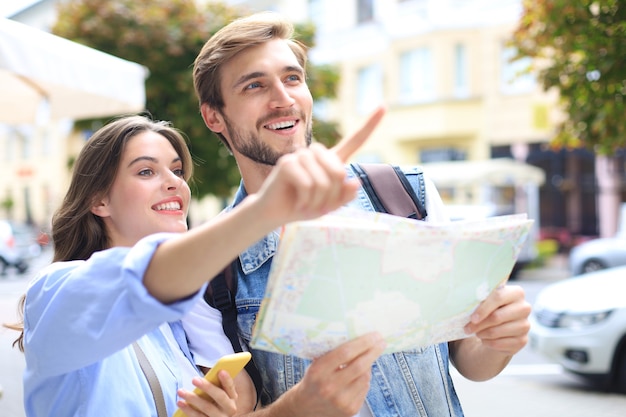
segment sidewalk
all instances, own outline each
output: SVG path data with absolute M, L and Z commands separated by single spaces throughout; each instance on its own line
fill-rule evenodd
M 570 277 L 571 275 L 568 269 L 568 256 L 564 254 L 558 254 L 547 260 L 545 265 L 541 267 L 529 268 L 525 268 L 519 271 L 517 278 L 519 280 L 552 281 L 556 281 Z

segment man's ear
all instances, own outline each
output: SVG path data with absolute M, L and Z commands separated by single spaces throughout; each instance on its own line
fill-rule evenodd
M 110 215 L 108 203 L 108 198 L 104 197 L 105 198 L 95 198 L 91 207 L 90 211 L 95 215 L 103 218 L 105 217 L 109 217 Z
M 220 112 L 215 109 L 204 102 L 200 107 L 202 117 L 207 127 L 212 131 L 216 133 L 222 133 L 225 129 L 225 125 L 223 117 Z

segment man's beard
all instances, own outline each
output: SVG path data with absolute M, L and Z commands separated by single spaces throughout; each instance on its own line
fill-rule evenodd
M 257 135 L 239 130 L 235 126 L 224 114 L 223 116 L 226 123 L 226 127 L 230 138 L 230 143 L 234 150 L 253 161 L 262 164 L 270 166 L 276 165 L 277 161 L 284 153 L 277 152 L 265 143 L 260 140 Z M 311 144 L 312 138 L 312 128 L 309 117 L 305 131 L 305 139 L 307 148 Z M 281 117 L 272 114 L 271 117 Z M 289 152 L 292 152 L 296 149 L 293 149 Z

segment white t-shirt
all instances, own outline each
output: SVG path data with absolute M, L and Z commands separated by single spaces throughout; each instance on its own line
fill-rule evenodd
M 197 365 L 209 368 L 213 367 L 219 358 L 225 355 L 235 353 L 228 338 L 224 333 L 222 325 L 222 315 L 220 311 L 210 306 L 202 298 L 198 302 L 183 319 L 183 326 L 185 331 L 188 336 L 189 346 Z
M 361 409 L 358 414 L 357 414 L 353 417 L 373 417 L 368 405 L 367 406 L 367 402 L 364 402 Z

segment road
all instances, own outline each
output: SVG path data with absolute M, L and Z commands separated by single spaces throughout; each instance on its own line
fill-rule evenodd
M 453 370 L 453 379 L 467 417 L 549 417 L 565 415 L 569 417 L 622 417 L 626 415 L 626 395 L 610 394 L 594 391 L 574 377 L 561 371 L 559 367 L 536 354 L 526 347 L 519 353 L 499 376 L 489 381 L 479 383 L 467 381 Z M 17 333 L 3 328 L 0 331 L 0 384 L 5 392 L 0 400 L 0 417 L 25 417 L 22 405 L 22 392 L 21 377 L 24 367 L 24 359 L 22 353 L 10 346 Z M 17 303 L 33 273 L 17 276 L 12 271 L 8 276 L 0 279 L 0 323 L 12 322 L 16 320 Z M 548 268 L 533 274 L 521 274 L 517 283 L 525 289 L 528 300 L 532 303 L 538 291 L 549 283 L 567 277 L 561 264 L 552 269 Z M 51 252 L 47 251 L 32 264 L 31 271 L 35 271 L 50 261 Z

